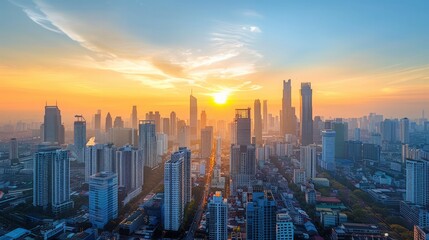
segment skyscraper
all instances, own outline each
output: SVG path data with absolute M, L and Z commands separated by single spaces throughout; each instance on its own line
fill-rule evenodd
M 101 172 L 91 176 L 89 180 L 89 219 L 93 226 L 97 228 L 102 229 L 109 221 L 118 217 L 118 185 L 117 174 L 110 172 Z
M 177 122 L 177 139 L 179 147 L 189 147 L 191 146 L 190 127 L 187 125 L 186 125 L 185 121 L 181 120 Z
M 261 107 L 261 103 L 259 99 L 256 99 L 254 102 L 254 134 L 256 141 L 256 145 L 258 146 L 262 145 L 262 122 Z
M 179 153 L 180 154 L 172 154 L 171 159 L 166 162 L 164 166 L 164 229 L 167 230 L 175 231 L 179 230 L 181 223 L 182 223 L 185 205 L 185 176 L 184 155 Z
M 9 159 L 12 164 L 15 163 L 19 163 L 18 145 L 17 139 L 15 138 L 11 138 L 9 144 Z
M 118 179 L 118 186 L 122 187 L 126 190 L 127 194 L 132 194 L 131 198 L 137 196 L 141 191 L 143 184 L 144 178 L 143 174 L 144 170 L 144 165 L 143 154 L 142 150 L 138 150 L 138 149 L 128 145 L 118 149 L 116 153 L 115 162 L 115 168 Z
M 154 118 L 156 130 L 156 133 L 161 132 L 161 117 L 159 111 L 155 111 Z
M 113 123 L 112 118 L 110 114 L 110 112 L 108 112 L 106 116 L 105 125 L 105 131 L 107 132 L 113 127 Z
M 213 146 L 213 128 L 212 126 L 208 126 L 203 129 L 201 129 L 201 145 L 200 143 L 201 149 L 201 157 L 204 158 L 209 158 L 211 154 Z
M 221 137 L 216 137 L 216 165 L 220 167 L 221 167 L 221 163 L 222 147 L 222 141 Z
M 45 142 L 49 142 L 53 143 L 64 144 L 65 131 L 61 121 L 61 114 L 60 109 L 56 106 L 45 106 L 45 111 L 43 129 L 43 141 Z
M 324 130 L 326 131 L 322 131 L 322 164 L 321 162 L 322 168 L 323 168 L 329 171 L 331 171 L 335 170 L 335 142 L 336 132 L 331 130 Z
M 137 106 L 133 106 L 132 109 L 131 119 L 132 123 L 132 127 L 133 129 L 137 129 L 138 127 L 138 123 L 137 110 Z
M 122 116 L 119 116 L 115 117 L 115 118 L 113 127 L 116 128 L 124 128 L 124 122 L 121 117 Z
M 267 100 L 263 100 L 263 130 L 264 132 L 268 132 L 268 111 Z
M 316 145 L 310 144 L 312 145 L 305 146 L 301 146 L 300 157 L 300 162 L 301 168 L 305 170 L 307 179 L 312 179 L 316 177 L 317 154 L 316 149 Z
M 101 110 L 97 110 L 97 112 L 94 116 L 94 128 L 96 132 L 96 134 L 100 132 L 101 128 Z
M 235 116 L 236 134 L 237 144 L 240 145 L 250 145 L 251 143 L 251 121 L 250 108 L 246 108 L 248 109 L 236 109 L 235 112 Z
M 85 169 L 85 182 L 89 182 L 89 178 L 94 174 L 105 171 L 110 172 L 116 172 L 115 164 L 116 148 L 111 144 L 99 144 L 95 143 L 92 137 L 86 146 L 84 151 Z
M 84 161 L 83 154 L 84 148 L 86 144 L 86 120 L 84 119 L 82 115 L 75 115 L 76 121 L 75 119 L 74 126 L 74 145 L 78 161 L 82 162 Z
M 267 240 L 276 239 L 276 217 L 277 205 L 275 201 L 271 191 L 265 191 L 258 189 L 263 187 L 259 186 L 254 188 L 254 190 L 252 194 L 251 199 L 246 205 L 246 231 L 248 240 Z
M 304 146 L 308 145 L 313 143 L 313 129 L 312 106 L 312 94 L 311 83 L 307 82 L 309 83 L 301 83 L 301 120 L 301 132 L 300 130 L 301 136 L 301 144 Z
M 345 148 L 345 141 L 347 141 L 348 137 L 348 124 L 345 122 L 340 121 L 336 121 L 331 123 L 332 129 L 336 132 L 335 139 L 335 157 L 341 159 L 341 158 L 345 158 L 346 149 Z
M 139 148 L 143 150 L 144 158 L 143 157 L 145 166 L 147 166 L 151 168 L 158 166 L 157 155 L 157 148 L 156 150 L 157 144 L 156 135 L 155 122 L 150 120 L 140 120 L 139 123 Z
M 381 121 L 381 126 L 382 142 L 392 143 L 400 140 L 399 131 L 399 124 L 397 119 L 385 119 L 382 123 Z
M 236 190 L 241 187 L 245 187 L 250 188 L 251 184 L 255 177 L 256 171 L 256 151 L 254 145 L 231 145 L 230 164 L 230 173 L 232 182 L 231 185 L 231 194 L 234 195 L 236 194 Z
M 173 154 L 171 158 L 181 158 L 183 155 L 184 167 L 184 196 L 185 204 L 189 203 L 191 201 L 192 197 L 192 189 L 191 168 L 191 150 L 185 147 L 179 147 L 179 151 Z
M 203 129 L 207 126 L 207 116 L 205 111 L 204 109 L 201 113 L 201 119 L 200 128 Z
M 197 130 L 198 118 L 197 99 L 191 93 L 190 98 L 190 135 L 191 141 L 193 141 L 197 140 Z
M 49 145 L 40 145 L 38 151 L 35 153 L 33 161 L 34 168 L 33 177 L 33 205 L 37 207 L 41 207 L 45 210 L 50 210 L 55 214 L 63 212 L 73 207 L 73 203 L 70 199 L 70 173 L 69 152 L 66 150 L 62 150 L 57 146 Z
M 168 118 L 163 118 L 162 121 L 162 132 L 167 135 L 170 136 L 170 119 Z
M 169 137 L 171 137 L 171 139 L 177 140 L 177 121 L 176 114 L 174 111 L 170 113 L 170 130 Z
M 402 144 L 408 144 L 410 142 L 409 135 L 409 124 L 410 126 L 409 119 L 407 118 L 402 118 L 400 121 L 400 140 Z
M 414 204 L 425 206 L 429 205 L 429 160 L 418 160 L 406 159 L 406 200 Z
M 285 137 L 285 134 L 289 134 L 296 135 L 296 131 L 295 112 L 293 107 L 292 109 L 291 92 L 291 81 L 290 79 L 286 82 L 284 79 L 283 84 L 283 88 L 282 105 L 280 127 L 281 135 Z
M 208 203 L 209 219 L 208 223 L 209 231 L 209 240 L 228 240 L 228 230 L 227 226 L 228 214 L 228 205 L 226 199 L 224 200 L 220 191 L 217 191 L 210 202 Z

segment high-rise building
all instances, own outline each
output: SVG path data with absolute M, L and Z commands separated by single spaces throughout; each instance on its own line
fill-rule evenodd
M 50 210 L 55 214 L 63 212 L 73 207 L 73 203 L 70 199 L 70 171 L 69 152 L 66 150 L 61 150 L 58 146 L 50 145 L 40 145 L 38 151 L 35 153 L 33 161 L 34 168 L 33 173 L 33 206 L 40 207 L 44 210 Z
M 74 123 L 74 145 L 78 161 L 82 162 L 84 161 L 83 154 L 84 149 L 86 144 L 86 120 L 80 115 L 75 115 L 76 119 Z
M 319 144 L 323 143 L 322 142 L 322 136 L 321 132 L 324 128 L 324 123 L 320 116 L 316 116 L 314 117 L 313 126 L 313 139 L 314 143 Z
M 308 83 L 301 83 L 301 105 L 300 103 L 301 111 L 301 119 L 300 117 L 301 125 L 300 123 L 301 129 L 300 131 L 301 135 L 301 144 L 304 146 L 308 145 L 313 143 L 313 128 L 312 105 L 312 94 L 311 83 L 307 82 Z
M 392 143 L 400 140 L 399 131 L 399 123 L 397 119 L 386 119 L 380 124 L 381 126 L 381 130 L 382 142 Z
M 124 128 L 124 122 L 121 117 L 122 116 L 119 116 L 115 117 L 115 118 L 113 127 L 116 128 Z
M 136 192 L 139 193 L 141 192 L 141 187 L 143 186 L 144 176 L 143 177 L 144 168 L 143 151 L 138 149 L 131 146 L 125 146 L 118 149 L 116 153 L 115 162 L 115 168 L 118 178 L 118 186 L 125 189 L 127 193 L 131 193 L 137 190 Z M 133 194 L 136 195 L 136 193 Z
M 43 141 L 46 142 L 56 143 L 60 144 L 64 144 L 65 136 L 65 132 L 64 125 L 62 125 L 61 118 L 61 114 L 60 109 L 56 106 L 45 106 L 45 109 L 44 122 L 42 126 L 43 132 Z
M 267 240 L 276 239 L 276 217 L 277 205 L 275 200 L 271 191 L 265 191 L 257 188 L 263 188 L 259 186 L 254 188 L 254 190 L 250 199 L 246 206 L 246 227 L 247 239 L 250 240 L 258 239 L 259 240 Z
M 335 139 L 335 157 L 341 159 L 346 157 L 345 155 L 346 151 L 345 147 L 345 143 L 348 139 L 348 124 L 345 122 L 340 121 L 336 121 L 331 123 L 332 130 L 336 132 Z
M 132 127 L 133 129 L 137 129 L 138 127 L 138 121 L 137 110 L 137 106 L 133 106 L 132 109 L 131 117 Z
M 302 146 L 300 152 L 300 162 L 301 168 L 305 170 L 307 179 L 314 179 L 316 176 L 317 155 L 316 149 L 316 145 L 310 144 L 312 145 Z
M 191 138 L 190 127 L 187 125 L 186 125 L 185 121 L 181 120 L 177 122 L 177 135 L 178 143 L 179 147 L 190 147 L 191 145 Z
M 156 129 L 157 134 L 159 132 L 161 132 L 161 117 L 159 111 L 155 111 L 154 118 Z
M 230 174 L 232 182 L 231 185 L 231 194 L 235 194 L 237 189 L 241 187 L 245 187 L 250 188 L 251 184 L 255 177 L 256 171 L 256 151 L 254 145 L 231 145 L 230 166 Z
M 237 140 L 236 144 L 241 145 L 250 145 L 251 143 L 251 121 L 250 108 L 246 108 L 248 109 L 236 109 L 235 112 L 236 138 Z
M 15 138 L 11 138 L 9 144 L 9 159 L 11 163 L 19 163 L 18 145 L 17 139 Z
M 425 206 L 429 205 L 429 160 L 418 160 L 406 159 L 406 200 L 414 204 Z
M 267 100 L 263 100 L 263 111 L 262 109 L 263 115 L 263 132 L 268 132 L 268 111 Z
M 105 131 L 108 132 L 109 132 L 110 128 L 111 130 L 113 126 L 113 121 L 111 116 L 109 111 L 106 116 L 105 123 Z
M 222 146 L 222 141 L 221 137 L 216 137 L 216 165 L 220 167 L 221 165 Z
M 209 158 L 211 155 L 212 150 L 213 146 L 213 128 L 212 126 L 208 126 L 203 129 L 201 129 L 201 157 L 204 158 Z
M 117 174 L 110 172 L 102 172 L 94 174 L 90 177 L 89 182 L 89 219 L 93 226 L 97 228 L 102 229 L 109 221 L 118 217 L 118 183 Z
M 173 154 L 171 158 L 181 158 L 183 154 L 184 168 L 184 196 L 185 204 L 189 203 L 191 201 L 192 197 L 192 189 L 191 168 L 191 150 L 185 147 L 179 147 L 179 151 Z
M 207 116 L 205 111 L 204 109 L 201 113 L 201 119 L 200 128 L 203 129 L 207 126 Z
M 191 141 L 193 141 L 197 140 L 197 128 L 198 120 L 197 99 L 191 93 L 190 98 L 190 133 Z
M 282 105 L 280 127 L 280 131 L 282 136 L 285 136 L 285 134 L 289 134 L 296 135 L 296 128 L 295 111 L 293 107 L 292 108 L 291 87 L 291 81 L 290 79 L 287 81 L 283 80 L 283 90 Z
M 293 240 L 294 238 L 294 227 L 292 219 L 289 215 L 288 213 L 279 213 L 277 214 L 276 225 L 276 239 L 279 240 Z
M 261 107 L 261 103 L 259 99 L 258 99 L 254 101 L 254 130 L 255 142 L 257 146 L 258 146 L 262 145 L 262 122 Z
M 139 122 L 139 148 L 143 150 L 144 158 L 143 157 L 145 166 L 147 166 L 151 168 L 158 166 L 157 155 L 157 151 L 156 147 L 157 147 L 156 133 L 155 122 L 150 120 L 142 120 L 140 121 Z
M 97 132 L 99 133 L 101 129 L 101 110 L 97 110 L 97 112 L 94 116 L 94 128 L 97 134 Z
M 172 154 L 171 159 L 166 162 L 164 166 L 164 229 L 172 231 L 178 231 L 182 222 L 184 213 L 185 203 L 185 177 L 184 154 Z
M 223 199 L 221 192 L 217 191 L 210 202 L 208 204 L 209 218 L 208 222 L 209 232 L 209 240 L 228 240 L 228 230 L 227 226 L 228 214 L 228 205 L 226 199 Z
M 410 125 L 409 120 L 408 118 L 404 118 L 400 120 L 400 140 L 402 144 L 408 144 L 410 142 L 409 135 L 409 127 Z
M 168 118 L 163 118 L 162 121 L 162 132 L 167 135 L 170 136 L 171 133 L 170 128 L 170 119 Z
M 331 171 L 335 170 L 335 150 L 336 146 L 335 144 L 336 132 L 331 130 L 324 130 L 326 131 L 322 131 L 322 163 L 321 161 L 322 168 L 327 169 L 325 170 Z
M 96 144 L 92 137 L 87 144 L 84 151 L 85 171 L 85 182 L 89 182 L 89 178 L 94 174 L 104 171 L 111 172 L 115 172 L 115 167 L 114 162 L 115 164 L 116 148 L 111 144 Z
M 170 130 L 169 137 L 170 137 L 175 140 L 177 140 L 177 121 L 176 114 L 174 111 L 170 113 Z

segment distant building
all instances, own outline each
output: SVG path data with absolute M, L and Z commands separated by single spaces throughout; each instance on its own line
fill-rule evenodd
M 131 119 L 131 125 L 133 129 L 137 129 L 138 127 L 138 119 L 137 110 L 137 106 L 133 106 L 132 108 Z
M 86 120 L 80 115 L 75 115 L 76 119 L 74 123 L 74 145 L 76 152 L 77 157 L 79 162 L 83 162 L 84 161 L 83 152 L 85 147 L 86 141 Z
M 43 130 L 43 142 L 49 142 L 53 143 L 64 144 L 65 140 L 65 130 L 61 120 L 61 112 L 58 106 L 45 106 L 45 109 L 44 122 L 41 127 Z
M 117 176 L 115 173 L 107 172 L 101 172 L 91 176 L 89 182 L 89 218 L 94 227 L 101 229 L 106 225 L 109 221 L 118 217 L 118 185 Z
M 301 168 L 305 170 L 307 179 L 311 179 L 316 177 L 317 156 L 316 145 L 311 144 L 313 145 L 303 146 L 302 145 L 300 152 L 300 160 Z
M 110 114 L 110 112 L 108 112 L 106 116 L 105 123 L 105 131 L 108 132 L 109 132 L 109 130 L 113 128 L 113 122 L 112 118 Z
M 198 118 L 197 99 L 197 98 L 192 95 L 192 93 L 191 92 L 190 99 L 190 135 L 191 141 L 193 141 L 197 140 L 197 132 Z
M 332 130 L 335 131 L 335 158 L 341 159 L 345 158 L 346 149 L 345 148 L 345 143 L 348 139 L 348 125 L 346 122 L 334 121 L 336 122 L 332 122 Z
M 301 131 L 300 129 L 301 137 L 301 144 L 304 146 L 314 143 L 313 138 L 313 131 L 312 98 L 312 94 L 311 83 L 307 82 L 308 83 L 301 83 L 301 119 L 300 117 L 301 125 Z
M 262 123 L 261 104 L 260 100 L 258 99 L 257 98 L 254 102 L 254 134 L 256 141 L 256 145 L 258 146 L 262 145 L 262 129 L 263 131 Z
M 336 149 L 335 140 L 336 132 L 331 130 L 324 130 L 326 131 L 322 131 L 322 154 L 321 167 L 329 171 L 331 171 L 335 170 L 335 147 Z
M 164 166 L 164 229 L 172 231 L 178 231 L 182 223 L 184 213 L 185 203 L 185 177 L 184 158 L 184 154 L 173 154 L 170 160 L 167 161 Z
M 201 150 L 201 158 L 209 158 L 211 155 L 212 150 L 213 146 L 213 127 L 209 126 L 206 127 L 202 129 L 201 130 L 201 142 L 200 146 Z
M 406 144 L 410 143 L 410 136 L 409 129 L 410 125 L 409 120 L 408 118 L 402 118 L 400 121 L 400 140 L 402 144 Z
M 111 144 L 96 144 L 93 139 L 89 141 L 84 150 L 85 174 L 85 182 L 89 182 L 89 177 L 99 172 L 105 171 L 109 172 L 116 171 L 115 164 L 116 148 Z
M 59 147 L 51 145 L 41 145 L 34 156 L 33 187 L 33 205 L 37 207 L 41 207 L 45 210 L 51 210 L 55 215 L 66 211 L 73 207 L 73 203 L 70 199 L 70 171 L 69 152 L 66 150 L 61 150 Z
M 18 142 L 16 138 L 11 138 L 9 144 L 9 159 L 12 164 L 15 163 L 19 163 L 18 143 Z
M 208 203 L 209 219 L 208 223 L 209 231 L 209 240 L 228 240 L 228 230 L 227 226 L 228 218 L 228 207 L 227 200 L 222 198 L 221 192 L 216 192 L 212 200 Z
M 145 166 L 147 166 L 151 168 L 153 168 L 159 165 L 159 163 L 157 160 L 157 149 L 156 129 L 155 122 L 151 120 L 144 120 L 139 122 L 139 147 L 142 151 L 143 149 L 144 158 L 144 162 Z

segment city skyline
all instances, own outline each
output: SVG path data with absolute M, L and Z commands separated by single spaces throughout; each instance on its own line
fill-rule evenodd
M 424 29 L 429 18 L 424 11 L 427 2 L 416 1 L 409 4 L 393 1 L 382 1 L 375 3 L 312 2 L 312 6 L 296 3 L 277 3 L 274 7 L 254 1 L 238 2 L 233 4 L 184 2 L 180 4 L 173 2 L 164 3 L 144 2 L 82 2 L 77 7 L 66 2 L 28 1 L 5 1 L 0 3 L 2 28 L 0 35 L 0 80 L 5 90 L 0 105 L 1 121 L 34 120 L 40 119 L 38 109 L 47 102 L 52 106 L 55 101 L 62 108 L 65 122 L 71 122 L 75 113 L 90 117 L 98 108 L 128 119 L 130 106 L 137 105 L 140 114 L 151 110 L 144 103 L 151 102 L 150 108 L 157 108 L 164 116 L 173 109 L 187 110 L 187 96 L 192 89 L 200 107 L 213 115 L 231 115 L 232 109 L 252 106 L 254 99 L 267 99 L 270 113 L 277 115 L 281 105 L 281 81 L 292 78 L 292 106 L 298 109 L 300 82 L 312 82 L 314 116 L 337 117 L 358 117 L 375 111 L 389 117 L 420 117 L 423 109 L 429 112 L 426 93 L 429 88 L 427 76 L 429 71 L 428 49 L 424 47 L 429 37 Z M 171 16 L 163 18 L 149 11 Z M 226 105 L 214 103 L 226 98 Z M 397 19 L 398 12 L 407 17 Z M 84 24 L 87 20 L 97 24 L 92 25 Z M 404 116 L 396 116 L 399 108 Z M 206 9 L 217 9 L 218 14 Z M 358 15 L 365 10 L 365 17 Z M 202 20 L 195 24 L 194 18 Z

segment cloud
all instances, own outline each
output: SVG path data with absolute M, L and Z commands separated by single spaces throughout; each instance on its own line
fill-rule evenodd
M 261 18 L 265 17 L 261 14 L 253 10 L 247 9 L 245 10 L 243 10 L 242 13 L 243 16 L 255 18 Z
M 205 89 L 217 88 L 216 79 L 232 79 L 236 81 L 246 82 L 232 87 L 231 92 L 238 91 L 242 88 L 248 90 L 255 89 L 259 86 L 248 87 L 252 84 L 243 79 L 245 76 L 256 72 L 256 65 L 263 56 L 257 51 L 252 46 L 257 34 L 262 32 L 260 28 L 254 25 L 234 24 L 222 22 L 215 22 L 215 31 L 207 33 L 208 41 L 201 49 L 188 49 L 184 50 L 163 46 L 149 45 L 141 39 L 136 40 L 128 37 L 123 33 L 116 29 L 107 22 L 102 23 L 108 26 L 101 28 L 95 23 L 89 24 L 71 11 L 62 11 L 42 1 L 36 1 L 23 2 L 15 0 L 10 1 L 20 7 L 30 19 L 40 26 L 50 31 L 65 35 L 88 51 L 87 55 L 72 62 L 78 66 L 112 71 L 122 74 L 125 78 L 140 82 L 145 85 L 159 89 L 173 88 L 182 83 L 194 86 L 199 86 Z M 252 15 L 251 11 L 246 14 Z

